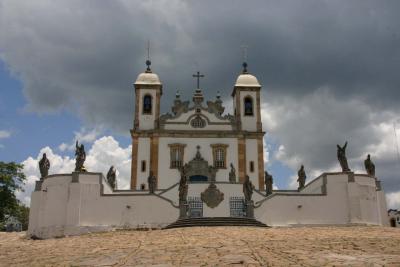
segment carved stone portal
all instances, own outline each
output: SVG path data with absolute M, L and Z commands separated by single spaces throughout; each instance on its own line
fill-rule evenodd
M 208 162 L 202 158 L 200 151 L 200 146 L 197 146 L 197 152 L 195 158 L 184 165 L 184 171 L 190 182 L 196 182 L 196 178 L 201 177 L 206 177 L 206 182 L 214 182 L 215 180 L 217 169 L 212 166 L 209 166 Z
M 213 208 L 217 207 L 224 199 L 224 193 L 223 193 L 218 189 L 214 183 L 211 183 L 207 189 L 203 192 L 201 194 L 201 198 L 203 202 L 207 204 L 208 207 Z

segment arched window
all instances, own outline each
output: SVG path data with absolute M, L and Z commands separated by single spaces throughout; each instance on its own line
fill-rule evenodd
M 253 108 L 253 99 L 249 96 L 248 96 L 244 98 L 244 115 L 247 116 L 252 116 L 254 115 Z
M 143 114 L 151 114 L 152 112 L 152 96 L 150 95 L 145 95 L 143 98 Z

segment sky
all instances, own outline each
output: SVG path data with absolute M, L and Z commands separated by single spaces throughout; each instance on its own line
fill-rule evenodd
M 25 192 L 19 192 L 18 197 L 28 205 L 33 186 L 39 175 L 37 162 L 45 151 L 52 162 L 50 173 L 72 172 L 74 164 L 73 147 L 77 139 L 84 143 L 88 153 L 87 169 L 106 173 L 112 163 L 117 167 L 119 186 L 124 189 L 129 185 L 130 143 L 129 130 L 133 124 L 134 99 L 133 84 L 138 74 L 145 70 L 146 48 L 149 39 L 152 70 L 158 74 L 163 84 L 161 112 L 169 112 L 175 93 L 179 90 L 183 99 L 190 99 L 197 84 L 191 75 L 198 70 L 206 76 L 200 81 L 206 99 L 214 99 L 217 91 L 221 93 L 227 112 L 232 112 L 232 100 L 230 94 L 244 59 L 242 46 L 247 46 L 248 69 L 262 84 L 262 119 L 265 136 L 265 167 L 274 177 L 275 187 L 282 189 L 296 188 L 296 171 L 304 163 L 309 182 L 323 172 L 340 170 L 336 155 L 336 144 L 343 144 L 348 141 L 347 155 L 351 169 L 364 174 L 363 161 L 369 153 L 376 166 L 376 174 L 383 184 L 389 207 L 400 208 L 400 157 L 397 149 L 400 142 L 400 20 L 398 16 L 400 1 L 326 1 L 322 0 L 286 1 L 129 1 L 125 0 L 105 1 L 24 1 L 0 0 L 0 161 L 23 162 L 28 179 Z

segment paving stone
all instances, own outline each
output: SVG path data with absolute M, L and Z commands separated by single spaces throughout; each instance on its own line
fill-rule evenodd
M 24 238 L 24 233 L 0 233 L 0 266 L 400 266 L 400 229 L 380 227 L 365 226 L 363 227 L 307 227 L 283 228 L 227 227 L 199 227 L 149 231 L 121 231 L 91 234 L 86 235 L 45 240 L 32 240 Z

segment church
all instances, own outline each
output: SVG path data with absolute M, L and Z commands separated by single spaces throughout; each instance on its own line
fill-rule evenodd
M 85 152 L 83 146 L 77 148 L 76 168 L 69 173 L 47 175 L 46 163 L 41 168 L 42 178 L 37 182 L 31 200 L 28 235 L 37 238 L 48 238 L 119 229 L 138 229 L 142 228 L 161 229 L 194 226 L 252 226 L 256 227 L 330 225 L 388 225 L 385 195 L 369 157 L 365 173 L 354 173 L 348 166 L 345 151 L 347 144 L 343 147 L 338 146 L 338 159 L 342 169 L 335 172 L 326 172 L 305 182 L 305 174 L 303 168 L 298 172 L 300 187 L 296 190 L 272 190 L 272 177 L 264 169 L 263 141 L 264 133 L 261 121 L 260 99 L 262 87 L 257 78 L 248 72 L 246 62 L 236 79 L 233 75 L 232 98 L 233 114 L 224 114 L 225 108 L 218 92 L 214 100 L 205 101 L 200 84 L 201 73 L 193 75 L 198 81 L 191 100 L 183 100 L 178 91 L 168 113 L 160 114 L 160 103 L 163 93 L 163 85 L 158 75 L 151 70 L 151 63 L 148 59 L 146 70 L 138 75 L 134 84 L 135 108 L 131 133 L 132 147 L 130 190 L 115 189 L 115 173 L 111 167 L 105 178 L 104 173 L 84 169 Z
M 180 180 L 180 168 L 187 164 L 189 175 L 189 182 L 229 182 L 229 170 L 237 170 L 237 176 L 233 182 L 243 182 L 246 174 L 261 191 L 264 186 L 263 136 L 260 107 L 260 100 L 261 86 L 256 77 L 248 73 L 245 64 L 243 71 L 237 78 L 231 94 L 234 108 L 234 114 L 223 115 L 225 109 L 219 94 L 214 101 L 205 101 L 199 83 L 200 73 L 194 75 L 198 80 L 196 89 L 193 94 L 192 101 L 182 101 L 178 92 L 172 105 L 170 113 L 160 114 L 160 103 L 162 96 L 162 84 L 157 74 L 153 73 L 150 68 L 150 62 L 147 60 L 147 70 L 139 75 L 134 85 L 136 100 L 133 130 L 131 131 L 132 139 L 132 156 L 131 189 L 136 190 L 146 189 L 147 179 L 151 170 L 156 178 L 157 188 L 164 189 Z M 196 152 L 202 157 L 203 161 L 195 160 Z

